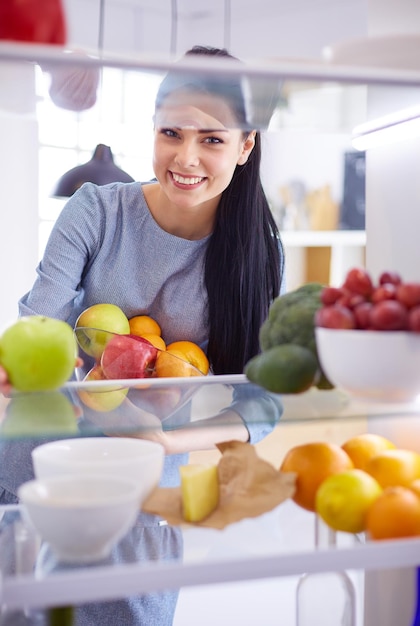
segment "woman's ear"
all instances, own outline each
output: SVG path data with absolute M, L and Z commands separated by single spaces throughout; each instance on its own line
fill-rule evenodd
M 256 130 L 254 130 L 249 133 L 247 137 L 243 143 L 242 150 L 239 158 L 237 162 L 238 165 L 242 165 L 246 163 L 252 150 L 255 146 L 255 142 Z

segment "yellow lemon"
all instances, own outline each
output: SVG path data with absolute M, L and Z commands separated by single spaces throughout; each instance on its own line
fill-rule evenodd
M 330 476 L 322 483 L 316 493 L 315 510 L 328 526 L 337 531 L 352 533 L 358 533 L 365 531 L 367 513 L 371 506 L 382 492 L 382 488 L 374 478 L 362 470 L 358 469 L 350 469 Z

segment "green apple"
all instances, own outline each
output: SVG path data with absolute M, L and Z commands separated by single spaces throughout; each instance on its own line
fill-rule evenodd
M 74 370 L 77 353 L 77 343 L 71 326 L 62 320 L 44 316 L 29 316 L 21 318 L 6 329 L 0 337 L 0 363 L 6 371 L 11 384 L 16 390 L 25 392 L 55 390 L 63 385 L 71 376 Z
M 130 334 L 130 325 L 127 317 L 120 307 L 116 305 L 107 303 L 100 303 L 91 306 L 82 312 L 76 321 L 75 328 L 77 339 L 83 351 L 97 360 L 99 360 L 106 344 L 112 337 L 112 333 L 117 334 Z
M 78 389 L 78 394 L 84 405 L 98 412 L 106 412 L 111 411 L 118 407 L 126 398 L 128 391 L 128 387 L 125 388 L 118 385 L 109 387 L 93 389 Z M 96 364 L 85 376 L 84 381 L 89 382 L 87 381 L 107 380 L 100 366 Z
M 13 395 L 7 407 L 5 419 L 1 423 L 1 435 L 6 438 L 59 436 L 63 435 L 76 434 L 78 430 L 75 410 L 69 399 L 62 393 L 58 391 L 44 392 L 20 393 Z

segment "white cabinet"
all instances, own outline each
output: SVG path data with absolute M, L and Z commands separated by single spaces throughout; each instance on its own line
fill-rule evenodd
M 308 249 L 315 248 L 329 248 L 325 262 L 329 263 L 328 278 L 328 283 L 335 286 L 342 284 L 346 272 L 353 267 L 365 267 L 365 257 L 366 235 L 365 231 L 283 231 L 281 235 L 286 255 L 286 277 L 288 290 L 292 290 L 307 281 L 308 273 Z M 325 274 L 325 268 L 322 268 L 320 281 Z M 309 275 L 313 275 L 310 271 Z

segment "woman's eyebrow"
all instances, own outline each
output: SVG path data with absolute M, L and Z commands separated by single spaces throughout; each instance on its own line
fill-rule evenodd
M 229 132 L 228 129 L 224 128 L 208 128 L 206 129 L 198 129 L 198 132 L 201 133 L 209 133 L 218 132 L 216 133 L 225 132 Z

